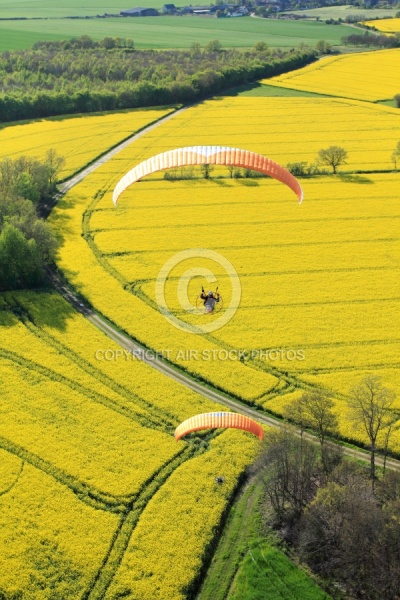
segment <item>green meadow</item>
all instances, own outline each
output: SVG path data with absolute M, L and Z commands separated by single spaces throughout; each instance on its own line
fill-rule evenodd
M 39 18 L 77 16 L 94 16 L 105 13 L 112 14 L 119 14 L 121 10 L 135 6 L 135 3 L 125 2 L 122 0 L 68 0 L 61 1 L 53 0 L 0 0 L 0 18 L 20 17 L 35 18 Z M 140 2 L 140 6 L 147 7 L 160 7 L 165 3 L 161 0 L 144 0 Z
M 289 12 L 294 12 L 297 14 L 303 14 L 303 16 L 309 18 L 332 19 L 338 20 L 340 18 L 344 20 L 350 15 L 354 15 L 361 19 L 364 17 L 369 20 L 377 18 L 387 18 L 394 17 L 398 9 L 392 9 L 377 7 L 373 7 L 369 9 L 351 5 L 344 5 L 333 6 L 329 6 L 311 9 L 288 11 Z
M 178 48 L 189 48 L 195 41 L 205 46 L 210 40 L 218 39 L 224 47 L 251 47 L 258 41 L 262 40 L 272 47 L 295 47 L 302 43 L 313 45 L 322 38 L 333 45 L 339 45 L 342 36 L 349 34 L 347 27 L 315 22 L 296 22 L 280 20 L 262 19 L 249 17 L 220 19 L 188 16 L 180 17 L 162 16 L 158 17 L 87 19 L 51 19 L 0 21 L 0 51 L 29 47 L 39 39 L 65 39 L 86 34 L 97 40 L 108 36 L 133 38 L 137 48 L 153 48 L 157 49 Z
M 331 600 L 330 596 L 323 591 L 309 575 L 291 561 L 276 545 L 276 540 L 271 539 L 271 532 L 267 533 L 263 524 L 262 509 L 264 491 L 261 476 L 246 487 L 236 500 L 231 509 L 222 535 L 196 600 Z

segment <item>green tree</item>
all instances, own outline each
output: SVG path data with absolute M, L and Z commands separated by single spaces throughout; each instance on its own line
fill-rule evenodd
M 0 236 L 0 290 L 20 289 L 27 287 L 33 287 L 39 284 L 43 280 L 44 270 L 35 239 L 27 240 L 21 232 L 11 224 L 6 224 Z
M 104 37 L 100 42 L 100 46 L 101 46 L 108 50 L 116 47 L 116 41 L 114 38 L 108 37 Z
M 391 156 L 391 159 L 394 165 L 395 170 L 397 170 L 397 166 L 398 162 L 400 159 L 400 141 L 398 141 L 396 146 Z
M 255 13 L 257 16 L 265 18 L 267 15 L 267 10 L 266 8 L 262 6 L 258 6 L 255 10 Z
M 201 47 L 200 43 L 196 42 L 193 42 L 191 45 L 191 55 L 194 56 L 199 56 L 201 53 Z
M 235 169 L 236 167 L 232 165 L 231 165 L 227 166 L 227 167 L 229 174 L 229 178 L 231 178 L 232 179 L 234 175 Z
M 288 163 L 286 166 L 287 170 L 295 176 L 305 176 L 307 173 L 307 161 L 300 161 L 298 162 L 292 163 Z
M 319 55 L 330 54 L 332 51 L 332 47 L 330 43 L 324 40 L 319 40 L 316 45 L 316 49 Z
M 268 45 L 263 41 L 259 41 L 255 43 L 254 49 L 258 52 L 266 52 L 268 49 Z
M 200 165 L 200 171 L 202 175 L 205 179 L 209 179 L 214 169 L 214 166 L 207 163 Z
M 54 261 L 59 243 L 48 224 L 38 217 L 37 211 L 41 208 L 40 202 L 49 198 L 55 189 L 55 178 L 63 160 L 53 151 L 49 151 L 46 156 L 47 163 L 33 158 L 22 156 L 15 160 L 7 159 L 0 161 L 0 290 L 17 289 L 35 287 L 43 281 L 46 266 Z
M 348 153 L 344 148 L 337 146 L 331 146 L 325 149 L 321 149 L 318 154 L 318 160 L 320 164 L 325 165 L 332 167 L 333 173 L 336 174 L 338 167 L 347 162 Z
M 48 168 L 48 176 L 49 185 L 52 189 L 60 172 L 65 163 L 65 159 L 57 153 L 57 151 L 53 149 L 49 149 L 45 155 L 45 164 Z
M 211 40 L 205 47 L 205 51 L 211 53 L 216 53 L 221 52 L 222 48 L 222 45 L 220 41 L 216 39 L 217 40 Z
M 38 203 L 40 199 L 40 193 L 36 184 L 31 174 L 26 172 L 20 172 L 16 177 L 12 190 L 13 194 L 20 197 L 31 201 L 35 203 Z

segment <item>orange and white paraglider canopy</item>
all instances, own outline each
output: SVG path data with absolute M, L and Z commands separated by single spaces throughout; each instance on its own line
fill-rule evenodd
M 297 179 L 286 169 L 270 159 L 259 154 L 245 150 L 218 146 L 193 146 L 167 151 L 154 156 L 142 162 L 128 172 L 117 184 L 113 193 L 113 201 L 116 206 L 121 194 L 130 186 L 147 175 L 159 171 L 182 166 L 207 164 L 231 166 L 246 168 L 260 172 L 285 184 L 296 194 L 300 204 L 303 199 L 303 191 Z
M 262 440 L 263 436 L 263 430 L 257 422 L 250 418 L 241 414 L 230 412 L 214 412 L 212 413 L 205 413 L 194 416 L 186 420 L 177 427 L 174 434 L 177 441 L 184 436 L 192 432 L 199 430 L 217 428 L 234 428 L 244 430 L 252 433 Z

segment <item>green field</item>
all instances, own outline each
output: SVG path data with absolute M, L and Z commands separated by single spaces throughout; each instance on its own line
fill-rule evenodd
M 121 10 L 133 7 L 138 4 L 121 0 L 66 0 L 62 2 L 56 2 L 52 0 L 0 0 L 0 18 L 21 17 L 46 17 L 91 16 L 101 15 L 105 13 L 112 14 L 119 14 Z M 397 9 L 385 9 L 381 8 L 365 9 L 349 5 L 326 7 L 302 11 L 312 17 L 318 16 L 322 19 L 344 17 L 349 14 L 367 15 L 369 18 L 394 16 Z M 138 5 L 145 7 L 161 8 L 165 0 L 142 0 Z M 175 6 L 185 6 L 186 2 L 178 2 Z M 210 3 L 206 0 L 200 0 L 199 5 Z
M 288 88 L 278 88 L 277 86 L 261 84 L 262 83 L 256 83 L 254 84 L 250 84 L 234 89 L 227 93 L 225 93 L 225 96 L 236 96 L 259 97 L 328 97 L 324 95 L 300 90 L 296 90 Z M 394 101 L 389 101 L 393 104 L 390 106 L 394 105 Z
M 323 591 L 306 573 L 299 568 L 281 551 L 277 548 L 275 542 L 268 539 L 262 532 L 264 527 L 260 508 L 262 504 L 264 491 L 262 481 L 259 476 L 253 483 L 247 486 L 232 507 L 220 541 L 199 593 L 197 600 L 330 600 L 330 596 Z
M 348 5 L 340 5 L 338 6 L 324 7 L 312 9 L 289 11 L 287 12 L 295 12 L 296 14 L 300 14 L 304 13 L 304 15 L 310 18 L 331 19 L 337 19 L 342 18 L 343 20 L 349 15 L 356 15 L 360 18 L 366 17 L 368 20 L 376 18 L 387 18 L 394 17 L 398 9 L 372 8 L 370 9 L 360 8 L 356 6 Z
M 348 27 L 312 22 L 291 22 L 280 20 L 259 19 L 248 17 L 236 19 L 221 19 L 194 17 L 155 17 L 75 20 L 65 19 L 50 19 L 11 21 L 0 21 L 0 51 L 9 50 L 29 46 L 38 39 L 52 39 L 56 36 L 66 39 L 75 36 L 87 34 L 97 40 L 108 36 L 132 38 L 138 48 L 189 48 L 194 41 L 203 45 L 214 39 L 219 39 L 224 47 L 251 47 L 258 41 L 262 40 L 272 47 L 293 47 L 303 43 L 314 45 L 319 39 L 324 39 L 333 45 L 339 45 L 342 37 L 348 34 Z M 12 32 L 11 38 L 4 33 Z
M 120 0 L 64 0 L 64 2 L 59 2 L 51 0 L 0 0 L 0 18 L 19 17 L 55 17 L 80 16 L 93 16 L 106 13 L 111 14 L 119 14 L 121 10 L 137 6 L 137 4 Z M 145 7 L 161 7 L 165 3 L 161 0 L 144 0 L 140 2 L 140 6 Z
M 26 49 L 24 48 L 30 47 L 37 42 L 43 40 L 43 34 L 39 32 L 31 32 L 21 33 L 20 31 L 12 29 L 8 29 L 1 27 L 1 21 L 0 26 L 1 35 L 0 40 L 0 51 Z M 62 35 L 48 33 L 45 37 L 46 40 L 60 40 L 66 37 Z

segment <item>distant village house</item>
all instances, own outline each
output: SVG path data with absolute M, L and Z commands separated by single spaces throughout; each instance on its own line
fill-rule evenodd
M 161 10 L 164 14 L 175 14 L 177 13 L 177 9 L 175 5 L 173 4 L 164 4 Z
M 131 17 L 152 16 L 158 16 L 159 14 L 157 10 L 152 8 L 145 8 L 137 7 L 135 8 L 127 9 L 120 12 L 120 15 L 124 17 Z
M 242 17 L 248 14 L 248 8 L 239 5 L 229 4 L 209 5 L 191 6 L 186 6 L 182 8 L 178 8 L 173 4 L 169 3 L 162 6 L 161 13 L 165 15 L 196 15 L 203 16 L 207 15 L 212 16 L 219 16 L 223 12 L 222 16 Z M 158 16 L 160 12 L 153 8 L 149 8 L 135 7 L 136 8 L 127 9 L 120 12 L 120 16 L 127 17 Z

